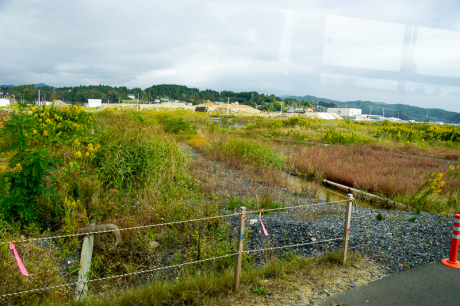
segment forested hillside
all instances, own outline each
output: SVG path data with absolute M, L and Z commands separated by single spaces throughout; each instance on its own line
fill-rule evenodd
M 282 103 L 281 98 L 271 95 L 260 93 L 254 91 L 250 92 L 216 91 L 210 89 L 200 90 L 197 88 L 191 88 L 181 85 L 155 85 L 143 90 L 139 88 L 128 89 L 127 87 L 114 87 L 105 85 L 85 86 L 54 88 L 50 86 L 37 88 L 33 85 L 23 85 L 8 88 L 8 93 L 15 96 L 17 100 L 30 102 L 38 99 L 38 90 L 40 90 L 40 97 L 49 100 L 61 100 L 73 104 L 80 104 L 87 101 L 87 99 L 102 99 L 103 103 L 116 103 L 120 101 L 128 99 L 128 94 L 138 95 L 142 103 L 151 103 L 155 98 L 166 97 L 173 100 L 179 100 L 193 103 L 194 105 L 202 103 L 208 100 L 212 101 L 233 102 L 237 101 L 241 104 L 248 105 L 255 108 L 257 104 L 261 110 L 274 111 L 279 111 Z M 283 110 L 292 105 L 293 106 L 314 107 L 315 103 L 305 100 L 301 101 L 287 97 L 283 103 Z

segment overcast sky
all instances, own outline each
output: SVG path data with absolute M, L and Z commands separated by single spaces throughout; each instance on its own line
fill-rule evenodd
M 198 1 L 188 0 L 166 1 L 118 1 L 81 0 L 77 1 L 0 0 L 0 23 L 2 43 L 0 49 L 0 85 L 42 83 L 58 87 L 66 86 L 102 84 L 144 88 L 157 84 L 178 84 L 205 89 L 243 91 L 257 91 L 261 93 L 283 95 L 313 95 L 342 101 L 353 100 L 367 100 L 415 105 L 423 107 L 440 108 L 460 112 L 460 0 L 413 0 L 271 1 Z

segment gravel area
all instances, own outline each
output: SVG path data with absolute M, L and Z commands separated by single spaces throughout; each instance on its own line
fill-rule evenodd
M 423 213 L 419 214 L 401 211 L 365 208 L 360 207 L 353 210 L 351 223 L 349 247 L 353 250 L 366 255 L 383 264 L 387 267 L 389 273 L 396 273 L 439 259 L 448 257 L 450 248 L 452 225 L 452 217 L 444 215 Z M 247 215 L 245 229 L 247 237 L 245 244 L 245 250 L 251 250 L 269 247 L 278 247 L 303 243 L 314 242 L 343 237 L 343 232 L 345 205 L 338 204 L 311 206 L 304 209 L 290 209 L 286 211 L 262 216 L 263 222 L 269 234 L 267 238 L 263 233 L 259 220 L 258 214 Z M 204 157 L 189 147 L 184 147 L 194 161 L 201 160 L 198 168 L 202 177 L 210 178 L 206 184 L 218 193 L 235 195 L 239 197 L 243 197 L 270 190 L 276 190 L 277 200 L 281 200 L 287 206 L 316 204 L 316 199 L 305 197 L 284 187 L 262 184 L 255 178 L 243 171 L 227 168 L 222 164 Z M 273 251 L 278 254 L 290 250 L 296 253 L 309 256 L 318 256 L 341 248 L 341 240 L 326 242 Z M 253 253 L 258 264 L 263 264 L 265 260 L 263 252 Z M 232 228 L 236 231 L 237 218 L 230 218 Z M 383 216 L 385 220 L 376 220 L 379 213 Z M 256 223 L 250 224 L 252 218 Z
M 439 259 L 448 257 L 451 237 L 452 217 L 443 215 L 421 213 L 417 214 L 407 212 L 360 208 L 352 213 L 349 245 L 351 249 L 366 255 L 383 264 L 387 267 L 390 273 L 395 273 Z M 297 209 L 285 212 L 262 216 L 262 220 L 270 236 L 264 236 L 258 215 L 247 215 L 245 229 L 247 236 L 245 250 L 250 250 L 271 247 L 276 247 L 339 238 L 343 237 L 344 213 L 345 205 L 336 204 L 309 207 L 308 214 L 315 219 L 305 221 L 302 215 L 306 211 Z M 285 252 L 291 250 L 296 253 L 308 256 L 318 256 L 341 248 L 341 240 L 284 249 L 276 250 L 276 253 Z M 258 252 L 254 255 L 259 263 L 263 263 L 263 252 Z M 237 218 L 231 218 L 232 227 L 236 228 Z M 384 216 L 385 220 L 376 220 L 379 213 Z M 251 219 L 257 223 L 249 224 Z M 318 214 L 314 214 L 317 210 Z

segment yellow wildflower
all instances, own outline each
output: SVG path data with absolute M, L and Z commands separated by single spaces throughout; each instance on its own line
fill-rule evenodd
M 46 129 L 43 133 L 44 136 L 48 136 L 48 132 Z
M 80 151 L 78 151 L 75 153 L 75 157 L 77 158 L 81 158 L 82 155 Z
M 33 130 L 33 134 L 36 135 L 37 134 L 37 130 Z
M 80 141 L 79 143 L 78 139 L 75 139 L 74 143 L 72 144 L 76 147 L 79 147 L 80 145 Z
M 14 173 L 18 173 L 22 171 L 22 169 L 23 169 L 21 164 L 19 163 L 18 163 L 13 170 Z

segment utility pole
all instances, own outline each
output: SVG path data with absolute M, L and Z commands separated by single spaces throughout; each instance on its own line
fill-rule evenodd
M 227 111 L 227 117 L 229 114 L 229 96 L 228 98 Z
M 383 119 L 385 116 L 384 111 L 384 107 L 383 110 Z
M 281 100 L 281 106 L 280 113 L 280 117 L 282 114 L 282 110 L 283 100 Z
M 139 94 L 138 92 L 137 101 L 137 112 L 139 109 Z

